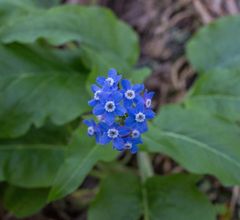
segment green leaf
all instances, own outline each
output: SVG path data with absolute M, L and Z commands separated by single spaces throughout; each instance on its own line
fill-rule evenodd
M 193 87 L 188 97 L 184 103 L 188 108 L 202 109 L 203 111 L 207 111 L 216 116 L 216 115 L 224 118 L 228 119 L 233 122 L 240 122 L 240 89 L 239 85 L 240 79 L 240 70 L 217 70 L 219 71 L 214 71 L 204 75 L 200 77 L 196 83 Z
M 17 139 L 5 140 L 0 140 L 0 179 L 12 184 L 16 186 L 23 187 L 31 188 L 38 187 L 46 187 L 51 186 L 52 183 L 57 171 L 61 165 L 64 158 L 65 147 L 67 142 L 68 132 L 63 128 L 58 128 L 50 126 L 38 130 L 34 129 L 29 132 L 28 134 L 23 137 Z
M 165 220 L 203 220 L 201 219 L 210 220 L 216 220 L 216 212 L 213 206 L 211 205 L 206 196 L 199 192 L 195 185 L 198 178 L 194 176 L 182 174 L 178 174 L 164 177 L 154 177 L 148 180 L 146 184 L 147 197 L 149 213 L 150 214 L 149 219 L 154 220 L 164 219 Z
M 15 22 L 11 22 L 3 27 L 0 32 L 0 38 L 3 43 L 19 42 L 24 43 L 32 43 L 41 38 L 46 39 L 50 44 L 58 46 L 70 42 L 79 42 L 81 48 L 84 62 L 89 66 L 93 67 L 97 66 L 100 71 L 105 71 L 111 67 L 114 67 L 120 71 L 128 69 L 135 64 L 139 53 L 138 42 L 136 34 L 127 25 L 120 21 L 107 9 L 96 7 L 90 7 L 66 5 L 45 10 L 38 11 L 21 18 L 17 18 Z
M 213 116 L 203 109 L 185 109 L 180 106 L 165 106 L 150 126 L 148 133 L 143 137 L 147 150 L 154 152 L 159 152 L 164 153 L 172 157 L 187 169 L 195 173 L 211 174 L 216 176 L 225 184 L 229 185 L 240 184 L 240 150 L 239 145 L 240 135 L 240 131 L 238 126 L 227 121 Z
M 153 177 L 147 180 L 145 184 L 141 185 L 139 178 L 131 174 L 121 173 L 123 174 L 114 174 L 108 177 L 101 183 L 101 187 L 96 199 L 90 207 L 88 215 L 89 220 L 107 220 L 113 219 L 120 220 L 124 219 L 133 220 L 139 220 L 142 214 L 145 218 L 143 219 L 153 220 L 157 219 L 172 220 L 178 219 L 181 220 L 202 220 L 203 218 L 207 220 L 214 220 L 216 213 L 214 208 L 205 196 L 197 190 L 195 184 L 199 177 L 184 174 L 180 174 L 163 177 Z
M 17 217 L 20 218 L 28 216 L 33 214 L 40 210 L 45 204 L 45 203 L 47 196 L 49 190 L 44 188 L 38 189 L 29 189 L 19 188 L 12 186 L 8 186 L 4 193 L 4 197 L 3 200 L 5 208 L 12 213 Z
M 60 50 L 56 48 L 52 48 L 44 44 L 37 44 L 29 46 L 25 46 L 17 43 L 6 45 L 0 45 L 0 63 L 1 67 L 0 72 L 0 76 L 5 75 L 27 73 L 36 73 L 57 72 L 66 73 L 79 72 L 86 75 L 88 71 L 84 68 L 80 60 L 79 56 L 79 52 L 76 50 Z
M 78 188 L 86 176 L 92 168 L 99 160 L 106 161 L 110 161 L 116 158 L 118 153 L 109 146 L 103 146 L 97 145 L 95 139 L 87 136 L 87 130 L 84 124 L 81 128 L 76 131 L 72 141 L 70 144 L 68 149 L 66 153 L 65 159 L 53 183 L 48 199 L 50 201 L 58 199 L 65 196 Z
M 118 152 L 109 146 L 98 146 L 93 138 L 87 136 L 87 127 L 83 125 L 75 131 L 69 144 L 66 144 L 69 140 L 68 128 L 52 126 L 32 131 L 22 138 L 0 142 L 0 179 L 15 186 L 8 194 L 8 190 L 3 190 L 6 194 L 5 201 L 5 206 L 17 216 L 26 216 L 31 214 L 41 208 L 49 202 L 63 197 L 72 192 L 79 187 L 92 168 L 99 160 L 106 161 L 110 161 L 116 158 Z M 33 195 L 35 193 L 44 192 L 41 197 L 35 199 Z M 14 202 L 19 195 L 20 201 Z M 29 207 L 26 205 L 32 202 L 33 204 Z M 23 199 L 26 204 L 21 205 Z M 14 145 L 14 142 L 19 143 Z M 26 197 L 24 195 L 26 191 Z
M 240 25 L 240 16 L 233 16 L 229 17 L 225 17 L 213 22 L 206 26 L 200 29 L 190 41 L 187 46 L 187 56 L 191 63 L 198 72 L 206 72 L 210 70 L 218 68 L 218 69 L 225 68 L 223 69 L 235 68 L 239 68 L 240 58 L 240 44 L 238 43 L 239 39 L 240 31 L 239 27 Z
M 141 189 L 141 184 L 139 178 L 131 173 L 118 174 L 116 173 L 108 177 L 102 181 L 100 187 L 100 191 L 96 197 L 96 199 L 90 207 L 89 211 L 88 220 L 111 220 L 113 219 L 118 220 L 128 219 L 126 220 L 136 220 L 140 219 L 142 212 Z
M 131 72 L 127 75 L 126 73 L 126 76 L 127 78 L 132 80 L 132 83 L 143 83 L 146 78 L 151 74 L 151 69 L 146 67 L 142 68 L 136 69 L 132 71 L 129 71 Z
M 36 127 L 41 127 L 47 119 L 51 120 L 54 124 L 61 125 L 74 119 L 89 109 L 87 104 L 88 98 L 88 94 L 84 86 L 85 76 L 78 74 L 62 74 L 52 72 L 54 73 L 48 73 L 34 74 L 30 73 L 22 74 L 14 74 L 1 76 L 0 87 L 1 94 L 0 97 L 0 137 L 15 137 L 24 134 L 33 123 Z

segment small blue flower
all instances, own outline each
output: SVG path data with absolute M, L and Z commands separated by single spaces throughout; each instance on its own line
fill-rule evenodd
M 140 103 L 138 103 L 135 108 L 129 108 L 128 111 L 129 116 L 128 117 L 125 122 L 126 125 L 129 126 L 133 126 L 137 128 L 140 132 L 146 132 L 147 130 L 147 125 L 146 121 L 147 119 L 151 119 L 153 118 L 155 114 L 151 109 L 147 109 Z
M 98 77 L 97 82 L 99 86 L 93 84 L 91 88 L 93 93 L 93 99 L 88 102 L 91 107 L 93 107 L 93 114 L 97 117 L 98 121 L 97 125 L 93 120 L 84 120 L 84 122 L 88 127 L 88 136 L 95 136 L 97 143 L 106 144 L 112 142 L 113 148 L 119 151 L 129 150 L 132 154 L 138 152 L 138 144 L 142 144 L 141 134 L 147 131 L 147 120 L 154 118 L 154 113 L 151 108 L 151 104 L 154 93 L 145 91 L 142 95 L 144 88 L 143 84 L 132 85 L 129 80 L 123 79 L 121 83 L 121 75 L 118 75 L 116 69 L 111 69 L 108 73 L 108 77 Z M 122 88 L 120 90 L 120 83 Z
M 116 123 L 115 123 L 110 126 L 108 124 L 101 122 L 99 125 L 103 134 L 102 135 L 100 138 L 99 143 L 102 144 L 107 144 L 111 142 L 112 140 L 113 146 L 113 147 L 119 150 L 120 148 L 121 150 L 124 145 L 124 142 L 123 138 L 128 135 L 129 135 L 130 131 L 127 127 L 121 126 Z
M 113 87 L 117 87 L 116 86 L 121 79 L 121 75 L 118 75 L 116 70 L 114 69 L 110 69 L 108 72 L 108 77 L 101 77 L 103 76 L 97 77 L 97 83 L 103 87 L 105 86 L 113 88 Z
M 121 105 L 122 95 L 120 92 L 114 91 L 111 93 L 106 93 L 100 94 L 100 103 L 96 105 L 93 109 L 93 114 L 97 115 L 101 115 L 104 119 L 106 123 L 110 125 L 114 123 L 116 115 L 117 116 L 124 116 L 126 112 L 126 109 Z
M 96 124 L 94 120 L 90 119 L 92 120 L 85 120 L 82 122 L 88 126 L 88 135 L 91 136 L 95 136 L 97 144 L 99 142 L 99 138 L 101 133 L 99 128 L 97 124 Z
M 98 104 L 99 104 L 100 100 L 100 97 L 99 96 L 102 91 L 102 89 L 96 85 L 94 83 L 91 87 L 91 89 L 94 95 L 94 98 L 87 103 L 92 107 L 93 107 Z
M 123 88 L 122 90 L 124 101 L 124 105 L 126 108 L 129 107 L 135 102 L 142 99 L 141 95 L 140 97 L 140 92 L 142 92 L 144 88 L 144 85 L 142 84 L 137 84 L 132 86 L 129 80 L 127 80 L 123 79 L 121 83 Z
M 128 137 L 124 139 L 124 144 L 123 149 L 126 150 L 130 150 L 130 152 L 134 154 L 135 153 L 138 151 L 138 147 L 137 145 L 142 143 L 143 142 L 139 139 L 135 139 L 130 137 Z
M 146 107 L 147 108 L 151 108 L 152 104 L 152 99 L 154 95 L 154 92 L 149 92 L 145 91 L 143 96 L 144 104 Z

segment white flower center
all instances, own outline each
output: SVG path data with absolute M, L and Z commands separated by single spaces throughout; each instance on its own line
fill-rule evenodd
M 118 137 L 119 133 L 117 129 L 113 128 L 112 128 L 108 130 L 107 133 L 107 134 L 109 138 L 113 138 L 113 139 Z
M 92 136 L 93 134 L 94 136 L 94 129 L 91 125 L 89 128 L 88 126 L 88 134 Z
M 111 86 L 113 86 L 114 82 L 114 79 L 110 77 L 108 77 L 105 81 Z
M 135 92 L 132 90 L 127 90 L 124 95 L 125 95 L 126 98 L 131 100 L 135 98 Z
M 94 93 L 94 98 L 95 100 L 99 100 L 99 95 L 101 91 L 99 90 Z
M 147 108 L 151 107 L 152 102 L 151 99 L 147 99 L 146 102 L 146 106 Z
M 137 113 L 135 116 L 135 120 L 138 122 L 144 122 L 145 120 L 145 114 L 144 114 L 141 112 Z
M 132 143 L 128 142 L 126 144 L 125 142 L 125 146 L 124 144 L 125 149 L 131 149 L 132 147 Z
M 134 138 L 138 138 L 140 136 L 140 132 L 137 130 L 133 130 L 132 133 L 132 137 Z
M 114 102 L 112 101 L 108 101 L 107 103 L 106 101 L 105 107 L 104 107 L 107 112 L 113 112 L 114 111 L 116 107 Z

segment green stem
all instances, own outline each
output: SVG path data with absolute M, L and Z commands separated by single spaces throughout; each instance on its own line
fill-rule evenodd
M 154 174 L 154 173 L 149 156 L 146 152 L 139 152 L 137 155 L 138 164 L 141 177 L 143 183 L 146 179 L 153 176 Z
M 150 220 L 150 216 L 148 204 L 148 199 L 147 190 L 145 186 L 145 182 L 146 180 L 154 175 L 154 173 L 149 156 L 146 152 L 140 152 L 137 154 L 137 158 L 139 169 L 142 182 L 142 196 L 143 200 L 144 216 L 144 220 Z

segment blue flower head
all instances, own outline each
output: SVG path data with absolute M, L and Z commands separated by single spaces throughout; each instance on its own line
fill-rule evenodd
M 121 151 L 128 150 L 133 154 L 138 151 L 138 145 L 142 143 L 141 134 L 148 130 L 147 124 L 147 120 L 152 119 L 155 114 L 151 108 L 152 99 L 154 94 L 153 92 L 144 91 L 144 85 L 140 84 L 132 85 L 130 81 L 122 78 L 122 76 L 117 74 L 116 69 L 109 69 L 107 77 L 98 77 L 96 81 L 98 85 L 93 84 L 91 88 L 93 93 L 93 98 L 88 102 L 91 107 L 93 107 L 93 114 L 97 117 L 99 122 L 95 124 L 94 120 L 84 120 L 84 122 L 88 127 L 88 135 L 96 137 L 96 142 L 103 145 L 110 143 L 112 143 L 114 149 Z

